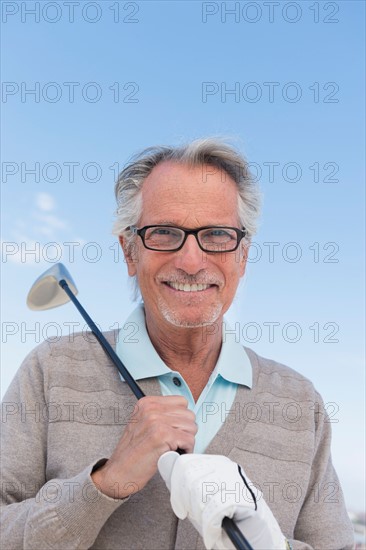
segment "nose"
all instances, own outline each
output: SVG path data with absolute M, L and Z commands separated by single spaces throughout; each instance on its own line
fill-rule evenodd
M 188 236 L 182 248 L 178 251 L 174 253 L 175 267 L 182 270 L 191 275 L 195 274 L 200 270 L 205 268 L 206 257 L 206 253 L 201 250 L 196 239 L 194 235 L 188 235 Z

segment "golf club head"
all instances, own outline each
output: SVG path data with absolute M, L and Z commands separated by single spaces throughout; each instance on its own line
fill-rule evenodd
M 69 301 L 69 297 L 59 285 L 59 280 L 65 280 L 74 294 L 76 295 L 78 291 L 74 282 L 70 274 L 66 268 L 62 263 L 57 263 L 41 275 L 32 286 L 27 297 L 27 306 L 33 310 L 46 310 L 63 305 Z

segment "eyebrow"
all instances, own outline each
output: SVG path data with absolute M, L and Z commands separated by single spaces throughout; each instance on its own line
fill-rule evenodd
M 176 222 L 173 222 L 169 220 L 162 220 L 164 221 L 158 223 L 156 222 L 153 224 L 149 224 L 152 225 L 164 225 L 178 227 L 186 227 L 181 225 Z M 224 227 L 230 222 L 225 223 L 211 222 L 213 223 L 209 223 L 205 224 L 205 227 L 213 227 L 220 226 Z

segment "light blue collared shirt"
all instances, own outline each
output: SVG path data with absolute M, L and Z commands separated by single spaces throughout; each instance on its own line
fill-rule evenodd
M 153 346 L 146 329 L 144 310 L 142 303 L 131 314 L 121 329 L 119 333 L 116 349 L 118 355 L 135 380 L 153 377 L 157 377 L 161 386 L 162 395 L 181 395 L 187 399 L 189 409 L 195 413 L 198 430 L 195 440 L 194 453 L 203 453 L 224 422 L 234 400 L 238 384 L 252 388 L 252 367 L 247 354 L 240 342 L 236 341 L 236 335 L 227 324 L 220 354 L 215 368 L 196 403 L 187 384 L 179 372 L 173 371 L 164 363 Z

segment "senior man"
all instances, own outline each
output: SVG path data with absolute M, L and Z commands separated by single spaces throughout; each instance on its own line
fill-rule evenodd
M 116 187 L 118 207 L 114 232 L 119 237 L 129 271 L 144 299 L 120 330 L 105 334 L 146 395 L 136 404 L 127 385 L 91 336 L 80 335 L 42 344 L 27 357 L 4 398 L 6 416 L 3 425 L 2 543 L 6 548 L 69 549 L 169 549 L 232 548 L 231 542 L 220 530 L 222 508 L 235 517 L 240 528 L 254 548 L 332 549 L 353 548 L 353 533 L 330 454 L 330 427 L 321 399 L 310 381 L 288 367 L 260 357 L 228 337 L 223 339 L 223 317 L 232 302 L 245 269 L 250 239 L 254 235 L 259 207 L 258 192 L 243 156 L 222 142 L 202 139 L 179 148 L 151 147 L 134 159 L 120 174 Z M 169 452 L 179 449 L 186 451 L 184 456 Z M 158 464 L 171 494 L 157 471 Z M 294 403 L 301 414 L 292 415 Z

